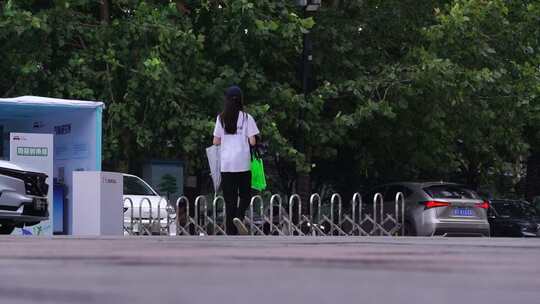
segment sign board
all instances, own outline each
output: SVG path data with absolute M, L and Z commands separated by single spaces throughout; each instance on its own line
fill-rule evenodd
M 54 173 L 53 164 L 54 157 L 53 153 L 54 145 L 52 134 L 16 133 L 10 133 L 10 162 L 32 171 L 44 173 L 48 175 L 47 182 L 49 186 L 48 191 L 48 196 L 49 220 L 45 221 L 33 226 L 15 230 L 14 234 L 31 235 L 52 235 L 53 197 L 53 177 Z

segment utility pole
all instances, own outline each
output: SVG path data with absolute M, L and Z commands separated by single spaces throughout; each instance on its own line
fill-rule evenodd
M 306 97 L 312 92 L 313 88 L 311 80 L 312 76 L 313 46 L 311 38 L 311 31 L 306 31 L 303 35 L 303 42 L 302 65 L 302 83 L 303 93 Z M 311 13 L 305 10 L 304 13 L 304 18 L 308 18 Z
M 311 33 L 308 29 L 307 31 L 303 33 L 303 42 L 302 65 L 302 84 L 303 92 L 306 97 L 313 91 L 312 71 L 313 51 L 313 46 L 311 38 Z M 321 0 L 297 0 L 298 7 L 299 5 L 303 11 L 303 17 L 308 18 L 318 11 L 321 6 Z
M 302 82 L 302 90 L 307 103 L 309 100 L 309 96 L 313 90 L 313 75 L 312 71 L 313 51 L 313 45 L 311 37 L 311 33 L 308 29 L 303 35 L 302 68 L 302 74 L 301 78 Z M 307 206 L 309 198 L 311 194 L 311 177 L 309 172 L 302 172 L 298 174 L 296 189 L 302 199 L 303 205 Z M 321 0 L 297 0 L 297 4 L 302 10 L 304 18 L 308 18 L 321 7 Z M 304 153 L 306 163 L 311 165 L 312 159 L 312 149 L 309 143 L 307 143 L 303 135 L 299 142 L 301 151 Z M 302 114 L 300 112 L 300 119 L 303 119 Z

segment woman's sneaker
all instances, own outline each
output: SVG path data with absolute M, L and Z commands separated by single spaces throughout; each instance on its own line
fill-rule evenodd
M 235 218 L 234 217 L 233 222 L 237 229 L 238 233 L 238 235 L 247 235 L 249 234 L 248 230 L 242 221 L 239 218 Z

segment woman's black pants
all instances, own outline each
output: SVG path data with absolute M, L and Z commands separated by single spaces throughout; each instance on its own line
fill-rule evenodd
M 233 219 L 236 217 L 243 221 L 246 211 L 249 206 L 251 198 L 251 171 L 244 172 L 221 172 L 222 179 L 221 183 L 222 185 L 223 193 L 226 205 L 226 233 L 229 235 L 236 235 L 237 231 L 236 227 L 233 223 Z

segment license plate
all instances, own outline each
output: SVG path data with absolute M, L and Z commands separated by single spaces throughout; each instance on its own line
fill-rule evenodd
M 456 216 L 474 216 L 473 211 L 472 209 L 468 208 L 454 208 L 453 211 L 453 215 Z
M 43 211 L 44 210 L 47 208 L 47 201 L 43 199 L 35 198 L 34 201 L 34 209 L 39 211 Z

